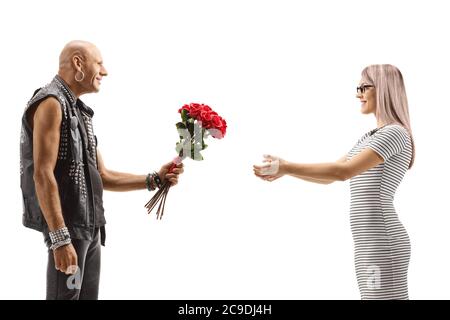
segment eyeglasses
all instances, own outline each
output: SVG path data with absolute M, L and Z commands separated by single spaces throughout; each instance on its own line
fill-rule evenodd
M 372 85 L 361 85 L 363 86 L 358 86 L 357 89 L 357 94 L 361 94 L 365 93 L 366 89 L 371 87 L 375 87 Z

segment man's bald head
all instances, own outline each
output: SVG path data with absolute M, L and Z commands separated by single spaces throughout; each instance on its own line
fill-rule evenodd
M 66 44 L 60 54 L 59 61 L 59 69 L 62 70 L 70 67 L 72 63 L 73 56 L 79 56 L 82 60 L 86 60 L 92 54 L 93 50 L 98 50 L 96 46 L 90 42 L 79 40 L 75 40 Z
M 96 46 L 90 42 L 78 40 L 74 40 L 66 44 L 60 55 L 59 64 L 59 70 L 58 74 L 69 86 L 72 90 L 80 95 L 86 93 L 97 92 L 99 91 L 102 78 L 108 74 L 103 64 L 103 60 L 100 52 Z

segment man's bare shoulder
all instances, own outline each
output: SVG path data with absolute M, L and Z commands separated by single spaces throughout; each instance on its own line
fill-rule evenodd
M 54 97 L 48 97 L 43 100 L 37 104 L 32 109 L 28 111 L 27 119 L 33 129 L 35 123 L 38 122 L 45 125 L 50 125 L 57 122 L 60 123 L 62 117 L 62 113 L 61 106 L 58 100 Z

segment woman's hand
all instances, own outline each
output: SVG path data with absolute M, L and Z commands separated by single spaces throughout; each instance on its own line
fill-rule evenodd
M 286 167 L 287 161 L 275 156 L 269 155 L 264 155 L 263 165 L 253 165 L 255 175 L 266 181 L 272 181 L 276 180 L 280 178 L 286 174 Z

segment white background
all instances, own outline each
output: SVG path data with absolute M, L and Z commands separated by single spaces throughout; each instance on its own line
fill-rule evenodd
M 209 104 L 229 122 L 229 132 L 223 141 L 210 141 L 203 162 L 185 161 L 186 170 L 178 186 L 170 192 L 163 221 L 147 215 L 143 206 L 151 195 L 146 191 L 104 194 L 107 222 L 107 245 L 103 252 L 100 299 L 360 299 L 353 264 L 353 246 L 349 223 L 349 181 L 323 186 L 289 178 L 270 183 L 255 179 L 251 166 L 261 161 L 263 153 L 271 153 L 293 161 L 309 163 L 334 161 L 345 154 L 364 133 L 376 127 L 375 117 L 362 115 L 355 91 L 363 67 L 375 63 L 395 64 L 404 75 L 409 100 L 413 132 L 417 148 L 416 164 L 407 174 L 396 195 L 396 209 L 411 238 L 412 256 L 409 272 L 410 299 L 450 299 L 450 223 L 448 199 L 448 87 L 449 62 L 448 33 L 450 23 L 444 1 L 307 1 L 81 1 L 40 1 L 2 2 L 0 10 L 1 111 L 0 224 L 0 299 L 43 299 L 45 295 L 46 250 L 40 233 L 21 227 L 22 204 L 19 183 L 19 145 L 20 119 L 26 103 L 35 89 L 49 82 L 57 71 L 58 55 L 65 43 L 73 39 L 89 40 L 100 47 L 109 76 L 104 79 L 100 93 L 81 98 L 95 110 L 94 124 L 106 165 L 111 169 L 141 174 L 157 169 L 175 155 L 177 111 L 183 103 L 200 102 Z

